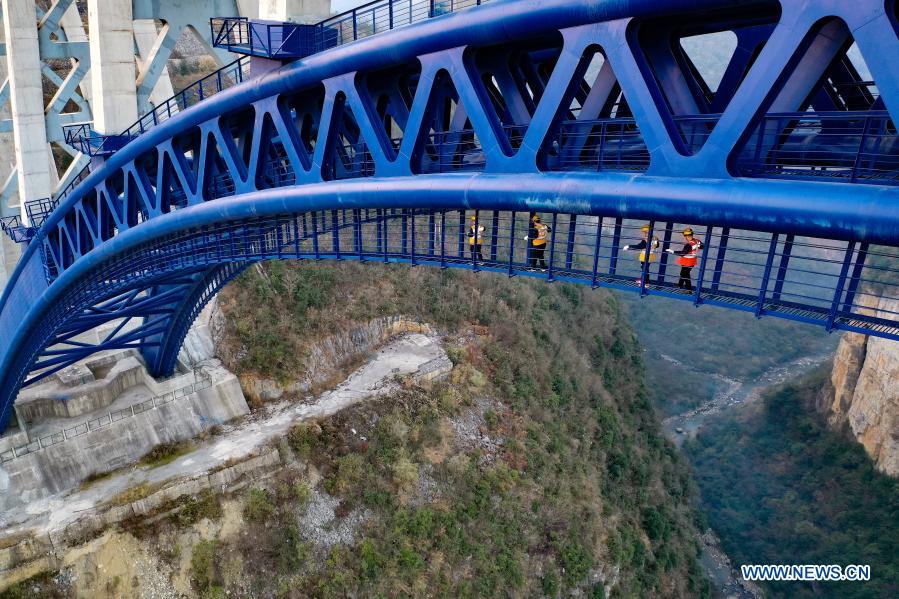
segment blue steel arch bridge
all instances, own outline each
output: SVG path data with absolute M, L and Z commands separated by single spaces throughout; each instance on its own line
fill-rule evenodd
M 28 246 L 0 302 L 0 428 L 7 422 L 18 390 L 100 350 L 138 349 L 153 375 L 171 375 L 185 334 L 202 307 L 222 286 L 252 263 L 274 259 L 335 259 L 455 267 L 613 288 L 802 321 L 832 330 L 853 331 L 899 339 L 899 313 L 889 308 L 899 286 L 899 70 L 899 9 L 895 0 L 780 0 L 462 0 L 381 0 L 313 26 L 221 18 L 211 22 L 216 43 L 243 56 L 153 109 L 121 135 L 99 136 L 85 126 L 67 130 L 67 139 L 92 157 L 92 163 L 60 195 L 28 203 L 26 219 L 5 219 L 2 228 Z M 661 250 L 682 246 L 681 228 L 691 225 L 705 246 L 692 273 L 694 289 L 679 288 L 673 256 Z M 720 73 L 710 74 L 690 51 L 697 40 L 726 33 L 731 42 Z M 544 265 L 533 261 L 526 238 L 534 212 L 550 227 Z M 660 247 L 646 262 L 622 248 L 638 240 L 645 224 Z M 483 229 L 481 253 L 468 251 L 470 226 Z M 82 332 L 116 322 L 100 340 L 83 341 Z

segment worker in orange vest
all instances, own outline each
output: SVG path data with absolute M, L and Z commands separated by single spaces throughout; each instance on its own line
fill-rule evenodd
M 626 251 L 640 251 L 639 256 L 639 260 L 641 268 L 641 277 L 634 281 L 638 284 L 642 284 L 642 271 L 644 262 L 648 259 L 650 263 L 654 261 L 656 251 L 660 246 L 660 241 L 658 237 L 654 235 L 651 243 L 648 238 L 649 232 L 649 225 L 645 225 L 641 227 L 642 236 L 642 240 L 633 245 L 626 245 L 622 248 Z
M 697 265 L 698 252 L 704 247 L 702 241 L 695 237 L 692 228 L 687 227 L 683 231 L 685 242 L 684 248 L 680 250 L 666 249 L 665 251 L 677 256 L 676 262 L 681 268 L 677 287 L 692 291 L 693 289 L 691 277 L 691 269 Z

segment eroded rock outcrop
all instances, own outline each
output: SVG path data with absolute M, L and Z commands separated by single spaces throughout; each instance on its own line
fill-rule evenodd
M 899 343 L 887 339 L 869 337 L 855 333 L 848 333 L 843 336 L 836 354 L 831 378 L 833 393 L 826 396 L 821 406 L 832 426 L 839 429 L 846 422 L 850 431 L 863 446 L 880 471 L 894 477 L 899 477 Z M 899 313 L 899 300 L 872 297 L 871 306 L 881 312 Z

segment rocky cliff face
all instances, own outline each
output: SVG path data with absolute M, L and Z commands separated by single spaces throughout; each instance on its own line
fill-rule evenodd
M 857 333 L 848 333 L 843 336 L 835 357 L 831 381 L 833 385 L 832 393 L 826 395 L 820 407 L 826 414 L 831 425 L 840 428 L 846 422 L 850 431 L 863 446 L 880 471 L 894 477 L 899 477 L 899 343 L 881 338 L 871 338 Z M 881 311 L 899 312 L 899 301 L 881 298 L 875 309 Z

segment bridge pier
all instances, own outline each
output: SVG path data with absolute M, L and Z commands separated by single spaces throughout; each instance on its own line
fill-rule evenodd
M 105 134 L 116 134 L 126 129 L 138 118 L 136 89 L 134 84 L 136 77 L 135 73 L 132 4 L 130 0 L 88 0 L 88 11 L 91 60 L 92 64 L 93 130 Z
M 44 108 L 40 53 L 34 1 L 30 0 L 5 0 L 3 4 L 4 31 L 6 42 L 7 64 L 15 66 L 9 70 L 8 76 L 16 162 L 18 166 L 18 195 L 21 207 L 27 200 L 48 197 L 53 190 L 52 163 L 48 161 L 47 136 Z M 21 216 L 26 217 L 23 210 Z

